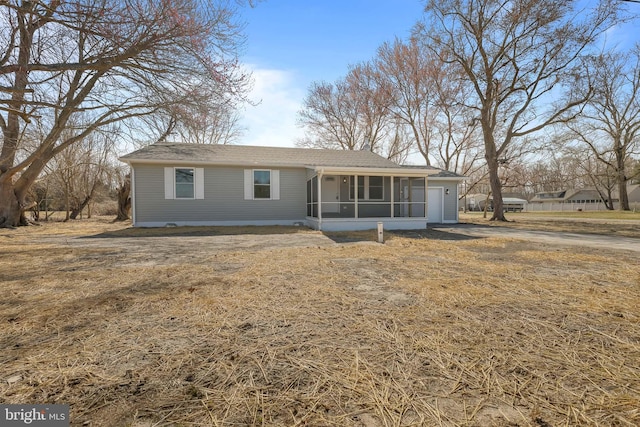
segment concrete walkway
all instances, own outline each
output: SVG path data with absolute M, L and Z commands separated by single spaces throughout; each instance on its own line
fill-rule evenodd
M 606 249 L 631 251 L 640 252 L 640 239 L 628 237 L 624 237 L 601 235 L 542 231 L 515 229 L 506 227 L 494 226 L 487 226 L 471 224 L 459 224 L 453 225 L 432 226 L 434 230 L 446 233 L 472 237 L 499 237 L 526 240 L 555 245 L 577 246 Z

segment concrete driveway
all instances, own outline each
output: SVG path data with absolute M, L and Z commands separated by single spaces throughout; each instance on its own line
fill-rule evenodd
M 584 234 L 527 230 L 496 226 L 487 226 L 472 224 L 457 224 L 455 225 L 436 225 L 431 227 L 434 231 L 463 236 L 472 237 L 500 237 L 531 241 L 535 242 L 555 245 L 588 247 L 592 248 L 633 251 L 640 252 L 640 239 L 628 237 L 613 236 L 590 234 Z

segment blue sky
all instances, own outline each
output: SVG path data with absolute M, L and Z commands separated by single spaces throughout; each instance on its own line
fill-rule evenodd
M 246 24 L 247 45 L 242 60 L 253 73 L 255 84 L 251 98 L 262 103 L 256 107 L 246 107 L 243 124 L 247 129 L 240 143 L 250 145 L 293 146 L 297 137 L 302 137 L 302 130 L 295 125 L 297 113 L 311 83 L 322 80 L 332 82 L 346 74 L 349 65 L 373 58 L 378 46 L 397 37 L 406 38 L 409 34 L 412 26 L 421 16 L 423 5 L 422 0 L 266 0 L 258 3 L 256 7 L 243 10 L 242 14 Z
M 256 107 L 246 107 L 242 124 L 247 129 L 239 144 L 270 146 L 292 146 L 304 133 L 296 124 L 297 113 L 311 83 L 317 81 L 333 82 L 346 74 L 349 65 L 373 58 L 377 49 L 383 42 L 408 37 L 412 26 L 422 16 L 423 0 L 264 0 L 257 3 L 257 7 L 242 9 L 242 18 L 246 23 L 247 46 L 241 60 L 253 73 L 255 84 L 250 98 L 261 103 Z M 624 26 L 611 29 L 603 40 L 604 48 L 612 47 L 627 48 L 640 38 L 637 21 Z M 629 3 L 629 9 L 640 13 L 640 4 Z M 596 0 L 583 0 L 586 7 Z

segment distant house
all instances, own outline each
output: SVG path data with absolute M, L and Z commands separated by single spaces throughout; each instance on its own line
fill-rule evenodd
M 631 203 L 640 205 L 640 188 L 640 184 L 632 184 L 627 187 L 627 191 L 630 204 Z M 640 206 L 638 207 L 640 210 Z
M 569 189 L 554 191 L 549 191 L 536 193 L 529 202 L 528 211 L 543 211 L 596 210 L 606 210 L 606 206 L 604 201 L 596 189 L 592 188 L 584 188 L 582 189 Z
M 282 225 L 303 224 L 319 230 L 354 230 L 375 228 L 380 221 L 388 229 L 424 229 L 428 223 L 457 223 L 458 184 L 464 177 L 432 167 L 402 166 L 369 151 L 353 151 L 318 149 L 190 144 L 153 144 L 119 158 L 132 167 L 132 209 L 134 226 L 197 225 Z
M 581 204 L 603 203 L 602 198 L 596 189 L 590 188 L 585 188 L 581 189 L 573 189 L 558 191 L 536 193 L 529 203 L 558 203 Z
M 533 211 L 552 211 L 575 210 L 607 210 L 606 204 L 596 189 L 592 188 L 585 188 L 581 189 L 569 189 L 556 191 L 535 193 L 535 195 L 529 202 L 528 210 Z M 640 209 L 640 184 L 627 184 L 627 192 L 631 209 Z M 619 194 L 616 188 L 612 193 L 613 208 L 618 208 L 619 202 Z
M 487 195 L 479 193 L 477 194 L 472 194 L 468 195 L 464 198 L 466 205 L 467 211 L 484 211 L 487 200 Z M 521 212 L 525 210 L 528 202 L 524 199 L 513 197 L 503 197 L 503 211 L 508 212 Z M 493 211 L 493 197 L 489 195 L 488 201 L 489 203 L 487 211 Z

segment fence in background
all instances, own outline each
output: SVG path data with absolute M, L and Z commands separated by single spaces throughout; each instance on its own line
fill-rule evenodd
M 560 212 L 567 211 L 565 212 L 576 211 L 605 211 L 607 210 L 604 203 L 528 203 L 525 207 L 524 212 Z M 636 202 L 630 204 L 631 210 L 640 211 L 640 203 Z M 614 203 L 614 208 L 618 209 L 618 203 Z

